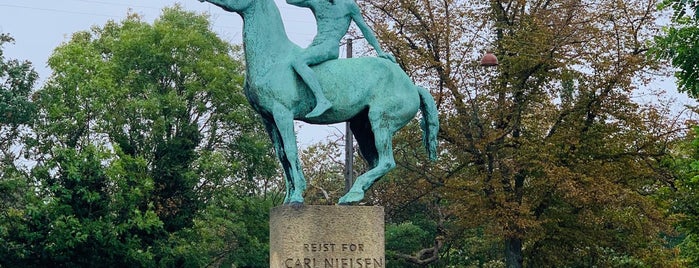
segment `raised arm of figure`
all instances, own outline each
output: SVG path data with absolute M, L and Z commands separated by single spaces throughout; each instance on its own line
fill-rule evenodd
M 356 3 L 353 1 L 351 1 L 350 8 L 350 12 L 352 19 L 359 28 L 362 33 L 369 44 L 374 48 L 377 53 L 379 57 L 389 59 L 395 63 L 396 61 L 393 55 L 384 52 L 381 48 L 373 32 L 369 27 L 364 20 L 360 10 Z

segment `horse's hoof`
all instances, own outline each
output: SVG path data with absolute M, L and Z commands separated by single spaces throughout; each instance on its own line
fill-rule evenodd
M 360 202 L 364 197 L 364 193 L 362 192 L 349 192 L 340 198 L 338 204 L 341 205 L 352 205 Z

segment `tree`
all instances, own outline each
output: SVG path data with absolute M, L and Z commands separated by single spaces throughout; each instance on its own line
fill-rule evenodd
M 441 257 L 448 257 L 451 245 L 459 245 L 463 234 L 483 230 L 487 237 L 497 237 L 502 243 L 502 259 L 508 267 L 535 266 L 606 266 L 628 264 L 660 265 L 674 260 L 659 233 L 670 231 L 664 208 L 656 205 L 652 197 L 672 180 L 661 168 L 660 161 L 672 140 L 682 134 L 684 126 L 667 115 L 662 105 L 636 103 L 631 96 L 648 80 L 645 71 L 654 69 L 656 63 L 646 57 L 646 42 L 652 38 L 656 3 L 645 1 L 490 1 L 486 3 L 471 1 L 397 1 L 367 0 L 362 2 L 367 17 L 388 50 L 394 54 L 403 68 L 420 83 L 431 89 L 441 111 L 442 161 L 432 166 L 422 165 L 424 156 L 411 150 L 415 145 L 406 145 L 399 162 L 405 173 L 388 179 L 389 186 L 380 191 L 396 194 L 381 196 L 380 203 L 397 203 L 399 208 L 428 204 L 443 211 L 430 216 L 435 223 L 445 220 L 444 228 L 438 228 L 435 237 L 443 236 L 446 242 Z M 501 61 L 496 70 L 479 67 L 474 60 L 489 45 Z M 406 134 L 405 142 L 414 142 L 416 136 Z M 575 254 L 560 254 L 561 250 Z
M 35 107 L 30 98 L 31 93 L 38 76 L 28 61 L 21 62 L 17 60 L 5 60 L 3 53 L 3 48 L 6 43 L 13 43 L 13 39 L 9 34 L 0 33 L 0 200 L 4 203 L 0 207 L 5 208 L 16 202 L 17 199 L 21 198 L 18 194 L 20 185 L 25 183 L 26 177 L 25 170 L 16 164 L 20 157 L 21 145 L 23 134 L 31 123 L 34 116 Z
M 19 163 L 23 134 L 31 123 L 34 115 L 34 105 L 30 98 L 31 92 L 38 77 L 37 73 L 33 69 L 31 63 L 13 59 L 9 60 L 4 57 L 3 49 L 5 44 L 14 42 L 13 38 L 8 34 L 0 33 L 0 245 L 0 256 L 9 256 L 18 245 L 6 239 L 11 227 L 14 223 L 13 219 L 25 209 L 31 193 L 27 171 Z
M 55 72 L 38 96 L 43 105 L 42 125 L 46 128 L 39 132 L 42 149 L 46 147 L 61 146 L 79 148 L 87 144 L 99 143 L 117 147 L 126 155 L 141 156 L 148 161 L 149 173 L 155 184 L 153 205 L 169 231 L 191 226 L 193 216 L 207 198 L 204 189 L 212 190 L 238 179 L 249 188 L 245 191 L 253 191 L 258 188 L 251 183 L 255 178 L 268 176 L 274 173 L 273 162 L 267 158 L 256 156 L 269 150 L 259 133 L 260 127 L 242 92 L 242 71 L 240 62 L 233 57 L 237 53 L 234 47 L 224 42 L 208 29 L 209 23 L 206 17 L 183 11 L 179 7 L 164 9 L 163 15 L 150 26 L 133 14 L 121 23 L 109 22 L 102 28 L 93 28 L 91 32 L 79 32 L 73 35 L 71 41 L 59 47 L 49 60 L 49 65 Z M 202 177 L 198 174 L 215 168 L 225 168 L 224 175 Z M 218 162 L 203 163 L 203 154 Z M 247 151 L 236 150 L 245 146 Z
M 276 162 L 271 157 L 271 147 L 256 115 L 246 101 L 242 91 L 243 71 L 237 47 L 223 41 L 212 32 L 207 16 L 185 11 L 176 6 L 164 9 L 162 15 L 151 24 L 142 21 L 138 15 L 130 14 L 120 22 L 111 21 L 74 34 L 68 41 L 57 48 L 48 63 L 54 73 L 34 96 L 38 114 L 28 141 L 29 155 L 37 164 L 32 173 L 37 200 L 25 211 L 16 214 L 8 240 L 24 249 L 10 258 L 0 257 L 8 265 L 15 263 L 37 266 L 59 263 L 68 266 L 177 266 L 198 267 L 222 263 L 244 265 L 264 260 L 266 225 L 259 224 L 262 212 L 279 198 Z M 58 238 L 69 242 L 55 246 Z M 243 244 L 250 245 L 249 252 L 242 248 Z M 253 206 L 258 200 L 265 205 Z
M 34 111 L 35 107 L 30 99 L 30 95 L 35 83 L 38 78 L 38 74 L 34 70 L 30 62 L 26 61 L 22 62 L 18 60 L 7 60 L 4 58 L 3 47 L 6 43 L 12 43 L 14 40 L 9 34 L 0 33 L 0 116 L 0 152 L 3 165 L 11 165 L 16 159 L 16 154 L 13 153 L 13 145 L 16 145 L 21 129 L 31 122 L 34 115 Z
M 135 266 L 152 266 L 156 264 L 151 247 L 154 237 L 163 232 L 161 220 L 157 217 L 152 209 L 141 210 L 137 199 L 122 199 L 126 196 L 135 196 L 152 189 L 152 182 L 142 177 L 120 177 L 124 180 L 113 179 L 109 176 L 115 169 L 127 165 L 135 170 L 143 170 L 144 161 L 115 160 L 111 169 L 103 165 L 108 152 L 88 144 L 80 153 L 73 149 L 56 150 L 54 158 L 33 170 L 33 177 L 44 184 L 35 198 L 30 199 L 26 204 L 26 209 L 17 211 L 5 218 L 7 233 L 2 236 L 8 243 L 9 251 L 3 253 L 0 263 L 4 266 L 43 267 L 58 264 L 77 267 Z
M 699 28 L 699 3 L 695 1 L 666 0 L 661 3 L 660 9 L 672 9 L 671 23 L 654 39 L 653 55 L 657 58 L 670 61 L 670 65 L 676 69 L 675 76 L 679 90 L 694 98 L 699 97 L 698 68 L 699 53 L 697 47 Z M 697 176 L 699 155 L 697 150 L 699 145 L 696 135 L 698 128 L 694 126 L 692 135 L 689 135 L 690 139 L 677 149 L 673 157 L 668 161 L 675 172 L 675 181 L 667 199 L 672 200 L 672 207 L 678 218 L 677 226 L 683 233 L 684 237 L 680 245 L 681 252 L 687 263 L 693 266 L 699 265 L 699 229 L 697 223 L 699 219 L 698 207 L 699 199 L 699 180 Z
M 342 147 L 344 147 L 343 141 L 344 137 L 338 137 L 335 139 L 331 139 L 313 144 L 302 150 L 300 154 L 304 174 L 307 178 L 308 190 L 305 194 L 305 203 L 313 205 L 327 205 L 336 204 L 341 196 L 345 194 L 345 188 L 343 175 L 345 167 L 345 161 Z M 355 178 L 367 170 L 366 165 L 360 161 L 354 161 L 353 172 Z M 355 148 L 355 152 L 354 158 L 359 160 L 358 148 Z
M 698 176 L 699 166 L 697 160 L 699 157 L 699 141 L 697 138 L 697 132 L 699 129 L 695 126 L 692 131 L 685 139 L 673 146 L 673 153 L 667 157 L 664 162 L 672 172 L 674 179 L 674 183 L 665 189 L 661 200 L 670 204 L 672 216 L 677 218 L 676 226 L 679 232 L 672 237 L 673 243 L 676 244 L 683 262 L 687 265 L 693 267 L 699 264 L 699 239 L 696 237 L 699 232 L 697 205 L 699 202 L 699 194 L 698 190 L 699 182 Z
M 698 6 L 696 1 L 671 0 L 663 0 L 660 6 L 661 9 L 672 9 L 671 25 L 664 27 L 662 34 L 656 36 L 655 41 L 654 53 L 656 57 L 669 60 L 671 61 L 671 65 L 677 69 L 675 76 L 677 78 L 678 90 L 687 94 L 695 98 L 699 97 L 699 74 L 697 70 L 699 59 L 699 54 L 695 50 L 696 45 L 699 40 L 699 18 L 696 11 Z

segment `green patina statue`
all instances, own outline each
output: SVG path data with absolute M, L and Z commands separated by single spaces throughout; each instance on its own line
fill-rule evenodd
M 436 159 L 438 123 L 438 115 L 434 100 L 426 89 L 416 86 L 390 55 L 383 52 L 363 20 L 355 3 L 351 0 L 287 0 L 291 4 L 312 8 L 318 22 L 318 35 L 311 46 L 305 50 L 290 41 L 286 35 L 279 11 L 273 0 L 199 0 L 212 3 L 228 11 L 238 13 L 244 20 L 244 48 L 247 72 L 244 91 L 254 109 L 260 114 L 285 173 L 286 183 L 285 204 L 302 204 L 306 183 L 299 161 L 293 120 L 299 120 L 313 124 L 330 124 L 348 121 L 360 148 L 361 154 L 371 169 L 358 177 L 349 192 L 339 199 L 339 204 L 357 203 L 363 199 L 365 191 L 375 182 L 395 167 L 392 149 L 392 135 L 414 118 L 418 110 L 422 111 L 422 121 L 423 137 L 430 159 Z M 339 42 L 353 19 L 381 57 L 367 57 L 337 60 Z
M 369 44 L 375 49 L 380 57 L 386 58 L 396 62 L 392 55 L 384 53 L 381 49 L 373 33 L 366 24 L 361 15 L 359 8 L 353 0 L 287 0 L 287 3 L 297 6 L 310 8 L 316 18 L 317 26 L 317 34 L 312 43 L 298 55 L 292 65 L 296 71 L 311 90 L 316 98 L 316 106 L 306 117 L 315 117 L 320 115 L 332 106 L 332 103 L 323 95 L 322 88 L 310 66 L 319 64 L 326 61 L 338 58 L 340 41 L 348 31 L 351 22 L 354 21 L 364 35 Z

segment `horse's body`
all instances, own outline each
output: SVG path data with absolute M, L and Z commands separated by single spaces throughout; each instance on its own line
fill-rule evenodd
M 303 195 L 306 185 L 299 161 L 293 119 L 315 124 L 329 124 L 348 121 L 358 143 L 362 155 L 372 169 L 358 177 L 350 192 L 340 199 L 339 204 L 353 203 L 363 200 L 365 190 L 395 166 L 392 150 L 392 135 L 413 119 L 420 108 L 423 113 L 423 127 L 425 143 L 431 158 L 436 158 L 436 137 L 438 129 L 437 111 L 433 99 L 427 90 L 416 86 L 398 65 L 388 60 L 380 58 L 360 58 L 329 61 L 313 67 L 327 99 L 333 103 L 332 107 L 320 116 L 311 118 L 304 117 L 315 107 L 315 97 L 292 68 L 292 60 L 302 49 L 290 41 L 285 32 L 278 9 L 272 0 L 206 0 L 226 10 L 241 14 L 244 22 L 244 44 L 247 70 L 245 93 L 252 106 L 261 116 L 285 172 L 287 193 L 285 203 L 303 203 Z

